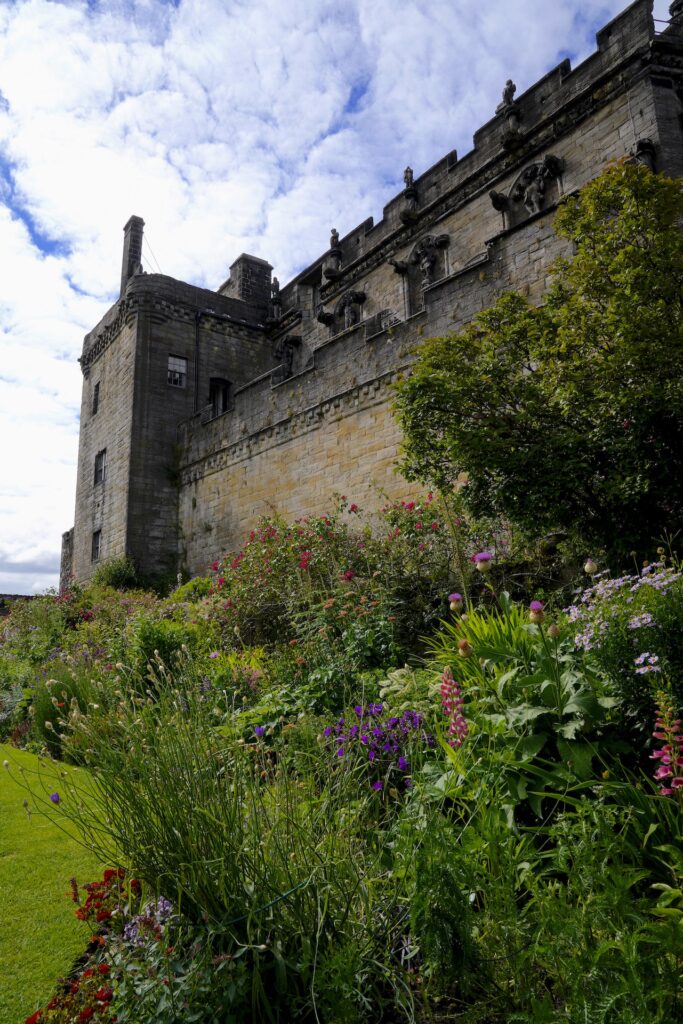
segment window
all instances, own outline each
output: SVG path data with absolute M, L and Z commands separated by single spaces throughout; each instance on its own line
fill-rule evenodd
M 211 412 L 213 417 L 218 416 L 228 411 L 230 396 L 230 382 L 221 378 L 210 378 L 210 388 L 209 399 L 211 406 Z
M 101 530 L 99 529 L 92 533 L 91 562 L 95 562 L 100 559 L 101 549 Z
M 169 355 L 168 360 L 167 383 L 172 386 L 182 388 L 186 387 L 187 373 L 187 359 L 185 358 Z
M 96 485 L 104 482 L 106 475 L 106 448 L 96 454 L 94 468 L 94 484 Z
M 99 400 L 100 384 L 98 381 L 94 386 L 92 400 L 92 415 L 94 415 L 98 412 L 99 404 Z

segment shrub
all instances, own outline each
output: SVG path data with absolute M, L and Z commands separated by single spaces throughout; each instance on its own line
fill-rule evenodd
M 136 588 L 140 581 L 134 561 L 130 556 L 121 556 L 107 560 L 98 566 L 91 580 L 96 587 L 110 587 L 117 590 L 127 590 Z
M 648 564 L 637 574 L 625 574 L 616 578 L 603 577 L 583 590 L 577 602 L 567 609 L 576 645 L 588 654 L 588 659 L 608 676 L 619 699 L 624 726 L 635 745 L 644 750 L 644 742 L 650 731 L 655 705 L 655 692 L 661 685 L 662 675 L 668 676 L 675 704 L 683 708 L 683 576 L 678 568 L 660 561 Z

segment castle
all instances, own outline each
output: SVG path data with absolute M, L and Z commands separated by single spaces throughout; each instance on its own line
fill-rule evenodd
M 409 486 L 393 471 L 400 436 L 390 408 L 392 383 L 409 369 L 418 338 L 455 332 L 506 290 L 518 290 L 540 303 L 551 264 L 568 246 L 552 232 L 555 206 L 617 159 L 634 159 L 673 176 L 683 176 L 683 0 L 671 3 L 669 24 L 654 26 L 651 0 L 637 0 L 597 34 L 597 51 L 574 70 L 567 59 L 521 95 L 510 80 L 492 119 L 475 133 L 473 149 L 460 160 L 454 150 L 418 178 L 406 167 L 403 191 L 388 203 L 378 224 L 368 219 L 342 237 L 333 229 L 328 249 L 313 264 L 281 288 L 267 261 L 243 253 L 231 266 L 229 279 L 214 292 L 140 269 L 143 221 L 133 216 L 125 226 L 120 297 L 84 341 L 80 362 L 83 378 L 75 526 L 63 535 L 61 580 L 87 581 L 102 560 L 129 554 L 144 574 L 172 571 L 205 572 L 211 560 L 239 545 L 257 517 L 275 510 L 289 517 L 322 512 L 339 491 L 370 508 L 385 497 L 405 498 Z

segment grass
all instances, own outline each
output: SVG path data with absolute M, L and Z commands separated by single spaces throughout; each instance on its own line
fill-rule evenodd
M 0 770 L 0 896 L 2 907 L 2 926 L 0 930 L 0 1024 L 21 1024 L 38 1007 L 45 1004 L 54 990 L 57 978 L 65 974 L 85 947 L 90 933 L 88 926 L 74 919 L 74 904 L 65 895 L 69 890 L 69 879 L 75 875 L 81 883 L 101 877 L 102 868 L 95 856 L 77 843 L 71 830 L 63 831 L 50 819 L 50 811 L 41 812 L 39 802 L 21 786 L 23 777 L 36 792 L 58 791 L 65 780 L 62 773 L 73 769 L 0 744 L 0 759 L 10 761 L 10 770 Z M 22 806 L 25 798 L 29 801 L 28 811 Z

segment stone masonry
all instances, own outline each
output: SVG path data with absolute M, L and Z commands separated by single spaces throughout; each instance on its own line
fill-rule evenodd
M 229 279 L 215 292 L 141 270 L 142 219 L 132 216 L 124 229 L 121 295 L 85 339 L 80 363 L 84 375 L 74 529 L 63 535 L 62 580 L 86 581 L 101 561 L 129 554 L 146 574 L 174 571 L 205 572 L 212 559 L 238 547 L 258 516 L 276 511 L 290 517 L 325 511 L 335 491 L 371 509 L 389 498 L 406 497 L 410 487 L 394 470 L 400 436 L 391 412 L 392 382 L 408 371 L 420 338 L 457 331 L 505 290 L 517 290 L 540 303 L 553 262 L 567 247 L 552 231 L 555 206 L 617 159 L 637 160 L 673 176 L 683 176 L 683 2 L 672 3 L 670 24 L 656 32 L 651 0 L 638 0 L 597 34 L 597 51 L 574 70 L 566 60 L 520 96 L 509 81 L 493 118 L 474 135 L 474 148 L 461 159 L 452 151 L 418 178 L 406 167 L 403 191 L 388 203 L 378 224 L 368 219 L 342 237 L 332 228 L 328 248 L 315 262 L 281 289 L 267 261 L 243 254 L 231 266 Z

